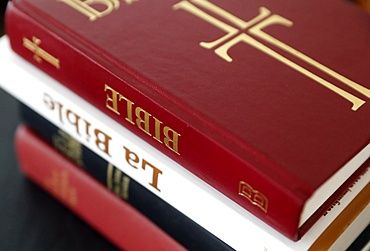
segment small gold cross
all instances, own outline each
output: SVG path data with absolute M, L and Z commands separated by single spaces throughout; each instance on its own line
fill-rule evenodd
M 32 40 L 32 41 L 27 38 L 23 38 L 23 46 L 35 54 L 33 58 L 39 63 L 42 63 L 43 60 L 49 63 L 58 69 L 60 69 L 60 60 L 57 58 L 53 56 L 41 48 L 40 49 L 41 40 L 34 36 L 33 35 Z

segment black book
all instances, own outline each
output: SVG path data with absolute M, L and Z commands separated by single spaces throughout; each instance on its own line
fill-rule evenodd
M 75 139 L 24 104 L 20 102 L 20 110 L 21 120 L 36 132 L 60 152 L 93 177 L 122 199 L 126 201 L 186 248 L 190 250 L 233 250 L 232 248 L 206 230 L 195 222 L 151 192 L 134 180 L 89 149 L 81 144 Z

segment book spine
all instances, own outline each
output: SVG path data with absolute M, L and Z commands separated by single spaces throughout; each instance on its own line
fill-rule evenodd
M 126 203 L 122 201 L 106 189 L 100 184 L 81 170 L 77 168 L 70 162 L 44 142 L 37 137 L 33 132 L 26 127 L 22 125 L 18 127 L 16 134 L 16 149 L 20 167 L 24 174 L 52 195 L 77 215 L 84 220 L 119 248 L 123 250 L 186 250 L 155 225 Z
M 273 182 L 269 177 L 263 173 L 263 168 L 254 168 L 260 166 L 274 166 L 266 158 L 259 156 L 255 150 L 249 149 L 254 157 L 249 158 L 243 154 L 237 154 L 244 157 L 238 157 L 227 147 L 222 147 L 181 119 L 181 110 L 176 114 L 169 113 L 164 107 L 174 105 L 168 100 L 162 100 L 157 92 L 153 95 L 161 99 L 161 103 L 153 100 L 135 87 L 143 84 L 126 69 L 124 81 L 116 76 L 99 62 L 92 55 L 96 55 L 96 48 L 90 47 L 88 43 L 66 29 L 62 24 L 54 22 L 44 13 L 39 13 L 36 8 L 25 1 L 15 1 L 8 6 L 6 17 L 6 29 L 14 51 L 56 79 L 86 100 L 174 160 L 234 201 L 239 205 L 258 217 L 291 239 L 296 240 L 300 238 L 298 230 L 300 217 L 305 200 L 314 192 L 305 188 L 301 189 L 302 184 L 296 184 L 295 180 L 276 170 L 275 174 L 282 182 Z M 114 96 L 122 93 L 129 104 L 133 105 L 145 114 L 152 114 L 159 115 L 161 120 L 152 118 L 151 124 L 142 119 L 128 118 L 120 116 L 106 107 L 106 96 Z M 225 138 L 210 125 L 202 125 L 209 127 L 209 132 L 221 139 Z M 46 57 L 53 63 L 48 63 L 38 55 L 39 51 L 51 57 Z M 163 132 L 165 125 L 175 125 L 176 129 Z M 251 196 L 242 189 L 246 187 L 254 192 Z M 290 203 L 281 203 L 282 198 Z M 110 61 L 106 63 L 114 67 Z M 225 168 L 218 167 L 228 167 L 225 175 Z M 264 198 L 261 203 L 260 197 Z
M 236 250 L 259 250 L 263 247 L 270 251 L 275 250 L 298 250 L 288 248 L 293 243 L 240 207 L 198 178 L 124 128 L 77 95 L 55 81 L 4 47 L 0 46 L 0 69 L 8 69 L 0 75 L 0 87 L 45 118 L 51 123 L 65 131 L 99 156 L 126 173 L 133 179 L 220 239 Z M 145 170 L 141 166 L 142 161 L 162 171 L 157 180 L 157 190 L 153 186 L 153 168 Z M 336 215 L 332 210 L 329 217 L 322 218 L 321 227 L 312 232 L 314 236 L 318 236 Z M 6 37 L 0 40 L 1 46 L 7 43 Z M 109 157 L 103 149 L 109 149 Z M 103 144 L 105 138 L 109 139 L 107 144 Z M 128 156 L 125 149 L 130 149 Z M 369 181 L 369 177 L 365 178 Z
M 55 125 L 66 132 L 99 156 L 118 168 L 147 189 L 165 201 L 236 250 L 242 250 L 249 246 L 251 250 L 258 249 L 267 245 L 286 250 L 285 245 L 280 239 L 284 237 L 269 227 L 226 197 L 172 160 L 161 153 L 133 134 L 128 131 L 118 123 L 110 119 L 106 115 L 58 82 L 44 74 L 9 50 L 1 50 L 0 67 L 9 70 L 0 75 L 0 87 Z M 252 229 L 246 237 L 245 228 Z M 7 40 L 0 40 L 3 44 Z
M 80 144 L 74 139 L 60 131 L 59 129 L 25 105 L 21 104 L 20 110 L 23 121 L 25 123 L 65 155 L 70 158 L 101 183 L 105 186 L 137 209 L 151 220 L 158 226 L 185 247 L 190 250 L 216 250 L 231 249 L 206 231 L 166 203 L 157 198 L 144 188 L 131 179 L 119 170 L 112 166 L 85 147 Z M 357 191 L 362 191 L 352 200 L 344 196 L 348 193 L 357 193 L 352 190 L 356 182 L 356 180 L 345 193 L 338 197 L 342 199 L 336 201 L 331 208 L 335 207 L 341 204 L 343 199 L 343 203 L 349 203 L 324 232 L 319 237 L 310 248 L 310 250 L 329 250 L 334 243 L 339 247 L 345 247 L 355 238 L 358 231 L 369 224 L 368 217 L 370 210 L 363 209 L 369 204 L 369 198 L 365 195 L 369 194 L 370 186 L 369 182 L 363 190 L 357 188 Z M 351 232 L 344 238 L 339 239 L 345 231 Z M 367 164 L 367 170 L 362 175 L 370 171 Z M 123 189 L 127 183 L 130 188 Z M 367 215 L 359 218 L 360 213 Z M 352 231 L 346 228 L 352 226 Z M 168 225 L 168 219 L 172 220 Z M 328 212 L 323 215 L 327 216 Z
M 206 230 L 139 184 L 124 173 L 82 145 L 76 140 L 46 120 L 31 109 L 20 103 L 20 111 L 22 121 L 36 132 L 45 140 L 64 155 L 94 178 L 153 222 L 174 239 L 189 250 L 232 250 L 228 245 L 214 236 Z
M 336 217 L 331 217 L 328 211 L 325 216 L 330 218 L 319 223 L 319 226 L 314 227 L 313 232 L 316 234 L 324 229 L 323 233 L 316 238 L 312 236 L 312 231 L 310 239 L 303 238 L 301 243 L 292 243 L 291 248 L 285 247 L 284 250 L 307 250 L 308 246 L 310 250 L 329 250 L 333 249 L 332 245 L 336 245 L 336 247 L 344 247 L 350 244 L 357 236 L 369 223 L 368 216 L 370 212 L 368 195 L 370 187 L 368 180 L 370 176 L 370 170 L 367 164 L 365 169 L 356 181 L 354 181 L 347 191 L 340 196 L 340 200 L 332 205 L 331 209 Z M 41 133 L 43 137 L 49 137 L 49 141 L 56 137 L 48 134 L 53 130 L 58 130 L 45 121 L 39 121 L 40 117 L 35 113 L 25 106 L 22 106 L 23 114 L 27 116 L 26 120 L 32 119 L 38 122 L 31 121 L 31 126 L 34 125 L 36 129 L 43 129 Z M 64 151 L 63 153 L 69 152 L 68 157 L 79 160 L 82 158 L 75 158 L 76 144 L 73 139 L 71 142 L 65 135 L 57 133 L 55 142 L 60 142 L 53 146 Z M 122 195 L 126 194 L 124 182 L 118 181 L 126 179 L 119 170 L 112 168 L 112 172 L 107 171 L 115 178 L 111 181 L 117 183 L 112 186 L 115 193 Z M 130 196 L 122 196 L 131 198 L 138 196 L 142 198 L 138 200 L 146 201 L 148 199 L 145 195 L 145 191 L 132 187 L 127 189 Z M 195 244 L 189 245 L 184 245 L 191 250 L 202 250 L 211 246 L 212 249 L 223 250 L 225 246 L 200 245 Z M 21 130 L 26 130 L 29 135 L 23 136 L 33 138 L 34 141 L 39 141 L 40 145 L 46 145 L 43 140 L 24 126 Z M 95 167 L 89 168 L 84 165 L 84 170 L 94 175 L 98 179 L 105 175 L 98 171 Z M 155 209 L 156 207 L 164 209 L 159 201 L 152 212 L 153 208 L 152 203 L 142 203 L 148 206 L 147 210 L 150 211 L 149 215 L 155 213 L 164 214 Z M 171 224 L 177 224 L 178 220 L 183 223 L 182 219 L 174 217 L 170 211 L 164 210 L 166 215 L 168 215 L 167 219 L 159 219 L 166 221 L 171 218 Z M 186 235 L 186 238 L 194 239 L 193 235 L 197 235 L 197 232 L 188 233 L 186 229 L 190 225 L 185 222 L 182 234 Z M 86 153 L 84 159 L 89 160 L 94 163 L 99 163 L 101 160 L 93 154 Z M 281 247 L 272 246 L 266 245 L 260 250 L 279 250 Z M 69 161 L 64 160 L 68 166 L 79 169 L 78 165 L 73 167 Z M 50 152 L 56 152 L 48 144 Z M 321 224 L 330 224 L 326 229 Z M 247 248 L 257 248 L 254 244 Z M 204 238 L 203 241 L 207 242 L 210 239 Z M 81 151 L 79 155 L 83 155 L 85 151 Z M 81 160 L 80 164 L 88 164 Z M 140 190 L 135 193 L 130 192 L 136 190 Z M 49 125 L 43 126 L 44 122 Z M 103 180 L 111 178 L 104 177 Z M 65 143 L 60 144 L 61 140 Z M 352 230 L 347 229 L 351 226 Z M 39 134 L 40 130 L 35 133 Z M 128 199 L 130 203 L 133 201 Z M 64 142 L 66 139 L 68 143 Z M 266 241 L 266 244 L 270 242 Z

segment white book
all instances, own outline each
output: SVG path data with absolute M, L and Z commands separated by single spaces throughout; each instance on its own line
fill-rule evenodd
M 318 240 L 320 236 L 370 181 L 370 171 L 365 172 L 352 187 L 330 211 L 326 216 L 322 216 L 316 224 L 305 234 L 301 240 L 294 242 L 285 237 L 197 177 L 113 120 L 77 95 L 21 58 L 11 51 L 7 37 L 3 37 L 0 41 L 0 87 L 20 101 L 75 138 L 82 144 L 124 172 L 139 183 L 236 250 L 259 250 L 263 251 L 300 250 L 308 250 Z M 366 207 L 351 224 L 359 223 L 353 231 L 344 231 L 336 240 L 346 239 L 348 246 L 370 222 L 370 208 Z M 124 148 L 128 149 L 139 158 L 135 160 L 126 161 Z M 161 174 L 155 175 L 154 169 L 147 165 L 145 169 L 141 167 L 144 160 L 160 170 Z M 54 106 L 50 107 L 51 101 Z

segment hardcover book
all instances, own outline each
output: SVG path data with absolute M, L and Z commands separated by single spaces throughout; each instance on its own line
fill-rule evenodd
M 175 0 L 163 1 L 141 0 L 103 0 L 99 1 L 59 0 L 15 0 L 9 4 L 6 16 L 6 30 L 15 51 L 55 78 L 89 102 L 135 133 L 244 208 L 291 239 L 298 240 L 319 217 L 327 200 L 357 169 L 369 157 L 370 149 L 369 111 L 370 84 L 367 66 L 370 61 L 370 55 L 364 52 L 370 43 L 369 27 L 370 19 L 368 14 L 344 1 L 273 1 Z
M 126 173 L 134 180 L 193 220 L 236 250 L 294 250 L 307 250 L 340 214 L 357 194 L 370 180 L 370 172 L 366 172 L 369 162 L 365 162 L 345 183 L 332 197 L 328 210 L 324 211 L 318 221 L 297 243 L 289 240 L 262 222 L 192 174 L 133 134 L 78 96 L 18 56 L 10 50 L 6 37 L 0 39 L 0 68 L 4 70 L 0 77 L 0 86 L 20 101 L 24 103 L 40 115 L 71 136 L 106 161 L 113 164 L 118 168 Z M 162 171 L 155 180 L 153 169 Z M 31 123 L 36 126 L 38 120 L 33 117 Z M 368 220 L 359 220 L 363 224 L 368 224 Z M 43 131 L 43 135 L 47 133 L 47 129 L 38 129 Z M 356 236 L 356 231 L 351 231 L 352 236 Z M 158 181 L 154 187 L 153 180 Z M 111 153 L 108 158 L 105 152 Z M 103 169 L 97 168 L 98 173 Z
M 52 146 L 71 161 L 78 167 L 98 181 L 117 196 L 132 206 L 151 221 L 163 231 L 188 250 L 235 250 L 210 233 L 198 224 L 155 195 L 130 177 L 81 144 L 75 139 L 25 105 L 20 104 L 20 115 L 22 122 L 35 132 L 33 136 L 29 131 L 29 138 L 35 138 L 34 141 L 37 141 L 36 133 L 39 137 L 40 145 L 45 145 L 46 142 Z
M 22 121 L 42 137 L 37 138 L 36 134 L 29 133 L 29 137 L 43 145 L 45 140 L 76 164 L 75 168 L 82 168 L 119 197 L 127 201 L 170 235 L 187 249 L 192 250 L 214 249 L 219 250 L 227 249 L 227 246 L 205 231 L 195 227 L 195 224 L 162 201 L 143 189 L 138 184 L 116 168 L 107 163 L 77 141 L 26 106 L 22 104 L 20 108 Z M 370 176 L 370 161 L 362 173 L 332 205 L 315 227 L 310 230 L 300 241 L 293 243 L 292 241 L 281 245 L 272 246 L 268 244 L 273 242 L 268 234 L 265 234 L 265 245 L 253 244 L 253 238 L 250 239 L 251 244 L 242 248 L 248 250 L 252 249 L 279 250 L 284 246 L 284 250 L 307 250 L 311 251 L 318 250 L 331 250 L 346 249 L 349 245 L 370 222 L 370 184 L 368 180 Z M 332 217 L 332 210 L 338 210 L 338 207 L 342 207 L 340 214 L 336 217 Z M 247 231 L 253 231 L 254 227 L 251 223 Z M 324 222 L 331 223 L 327 226 Z
M 82 170 L 75 166 L 47 144 L 43 141 L 33 131 L 21 124 L 17 129 L 15 139 L 17 156 L 21 170 L 28 177 L 41 187 L 52 195 L 73 212 L 122 250 L 187 250 L 175 241 L 153 223 L 129 205 L 121 200 Z

